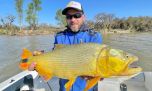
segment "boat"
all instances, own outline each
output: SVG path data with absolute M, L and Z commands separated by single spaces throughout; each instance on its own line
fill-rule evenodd
M 26 70 L 16 75 L 1 83 L 0 84 L 0 91 L 59 91 L 59 79 L 56 77 L 52 78 L 50 81 L 46 82 L 40 77 L 36 71 L 28 71 Z M 152 72 L 140 72 L 140 73 L 130 76 L 114 77 L 110 78 L 106 78 L 101 81 L 98 82 L 98 91 L 152 91 Z

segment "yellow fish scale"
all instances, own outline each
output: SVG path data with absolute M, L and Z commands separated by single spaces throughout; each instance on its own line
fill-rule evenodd
M 56 49 L 52 52 L 46 53 L 39 56 L 35 56 L 28 59 L 36 62 L 37 64 L 38 65 L 44 69 L 43 71 L 49 70 L 52 74 L 52 76 L 55 76 L 67 79 L 70 78 L 84 75 L 91 76 L 97 75 L 97 66 L 96 68 L 97 62 L 97 58 L 99 54 L 100 50 L 101 50 L 103 45 L 102 46 L 98 44 L 88 44 L 85 46 L 82 44 L 78 44 L 80 45 L 67 46 L 60 49 Z M 47 74 L 42 74 L 45 75 Z
M 93 78 L 88 81 L 87 82 L 86 88 L 84 90 L 86 91 L 95 85 L 100 79 L 100 78 L 104 78 L 114 76 L 126 76 L 131 75 L 136 73 L 141 72 L 142 69 L 140 67 L 134 68 L 130 68 L 129 65 L 134 62 L 137 61 L 138 58 L 137 57 L 118 49 L 113 49 L 105 45 L 98 44 L 92 43 L 86 43 L 88 44 L 83 44 L 69 45 L 63 46 L 59 48 L 59 46 L 56 48 L 51 52 L 46 53 L 38 55 L 39 56 L 29 56 L 27 63 L 25 57 L 27 57 L 32 54 L 26 50 L 24 51 L 22 55 L 23 61 L 20 65 L 24 68 L 22 69 L 26 69 L 28 68 L 27 65 L 32 64 L 30 63 L 35 62 L 36 64 L 36 69 L 39 74 L 45 78 L 45 80 L 48 80 L 55 76 L 60 78 L 69 79 L 65 86 L 66 90 L 67 91 L 69 91 L 77 76 L 91 76 L 95 77 Z

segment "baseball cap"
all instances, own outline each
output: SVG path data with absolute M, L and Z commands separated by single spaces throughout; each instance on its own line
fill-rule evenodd
M 65 9 L 63 9 L 62 14 L 65 15 L 66 15 L 67 11 L 70 9 L 75 9 L 79 11 L 83 12 L 83 11 L 82 7 L 80 3 L 75 1 L 70 1 L 67 5 Z

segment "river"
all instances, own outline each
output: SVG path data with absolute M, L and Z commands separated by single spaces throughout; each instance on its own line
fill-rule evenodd
M 23 48 L 27 48 L 31 50 L 31 51 L 38 50 L 42 50 L 49 51 L 53 48 L 54 36 L 52 35 L 39 35 L 35 36 L 0 36 L 0 82 L 1 82 L 18 73 L 22 71 L 18 68 L 18 64 L 20 60 L 20 55 L 22 51 Z M 132 34 L 111 34 L 104 36 L 103 37 L 104 41 L 103 39 L 104 44 L 106 44 L 111 46 L 114 48 L 122 49 L 139 57 L 139 60 L 138 65 L 142 67 L 144 71 L 152 71 L 152 33 L 136 33 Z

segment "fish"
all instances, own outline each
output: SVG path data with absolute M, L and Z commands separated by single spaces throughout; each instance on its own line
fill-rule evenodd
M 142 68 L 138 66 L 136 67 L 131 67 L 130 65 L 135 62 L 138 61 L 138 57 L 134 55 L 119 49 L 115 49 L 110 47 L 110 46 L 104 44 L 90 43 L 80 43 L 82 44 L 67 45 L 63 45 L 57 44 L 53 51 L 43 53 L 38 55 L 32 55 L 31 51 L 25 48 L 24 48 L 22 53 L 21 56 L 21 60 L 19 65 L 22 70 L 27 70 L 33 61 L 34 62 L 36 63 L 35 69 L 38 73 L 38 74 L 46 79 L 43 80 L 47 81 L 51 79 L 52 77 L 56 77 L 70 80 L 65 84 L 66 91 L 69 91 L 72 85 L 75 81 L 78 76 L 87 76 L 92 77 L 91 79 L 87 80 L 87 83 L 85 88 L 84 91 L 87 91 L 95 85 L 102 78 L 116 77 L 123 76 L 127 76 L 132 75 L 138 73 L 142 71 Z

